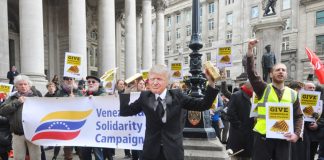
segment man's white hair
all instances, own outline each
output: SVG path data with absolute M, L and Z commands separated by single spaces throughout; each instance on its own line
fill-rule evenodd
M 149 71 L 149 75 L 151 73 L 163 74 L 167 74 L 167 78 L 169 81 L 170 77 L 170 73 L 167 66 L 163 64 L 157 64 L 153 66 L 152 67 Z
M 14 80 L 14 85 L 16 85 L 21 81 L 27 81 L 28 85 L 31 87 L 32 86 L 32 82 L 28 76 L 24 75 L 19 75 L 15 77 Z

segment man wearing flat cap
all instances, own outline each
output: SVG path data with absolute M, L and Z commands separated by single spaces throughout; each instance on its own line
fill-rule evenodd
M 263 81 L 267 82 L 268 76 L 270 73 L 271 69 L 276 63 L 276 59 L 275 55 L 271 50 L 271 45 L 266 45 L 265 48 L 266 52 L 264 53 L 262 57 L 262 61 L 261 64 L 262 62 L 263 76 Z M 270 80 L 271 82 L 271 79 Z
M 89 97 L 96 96 L 102 96 L 106 95 L 105 90 L 101 87 L 100 86 L 100 80 L 98 77 L 94 76 L 87 76 L 86 78 L 87 90 L 85 94 L 85 96 Z M 81 160 L 91 160 L 92 158 L 91 152 L 92 153 L 93 151 L 95 158 L 100 160 L 104 159 L 103 156 L 102 148 L 94 147 L 81 147 L 80 150 L 80 154 Z

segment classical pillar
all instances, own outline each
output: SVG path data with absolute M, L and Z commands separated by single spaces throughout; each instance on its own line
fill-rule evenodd
M 164 10 L 166 6 L 166 2 L 163 0 L 161 0 L 157 2 L 155 7 L 156 9 L 156 64 L 164 64 L 164 47 L 165 49 L 164 40 Z
M 136 72 L 136 30 L 133 29 L 136 27 L 136 1 L 132 0 L 125 0 L 125 45 L 126 73 L 126 78 L 127 78 L 135 74 Z
M 98 16 L 99 44 L 98 42 L 99 50 L 99 75 L 101 75 L 106 71 L 108 70 L 116 67 L 116 61 L 115 38 L 115 0 L 99 0 L 98 7 Z
M 70 0 L 68 1 L 69 17 L 69 52 L 79 54 L 83 56 L 82 65 L 83 74 L 82 77 L 84 77 L 88 74 L 87 71 L 87 65 L 88 67 L 87 60 L 87 50 L 86 29 L 86 5 L 85 0 Z
M 137 9 L 136 24 L 136 33 L 137 41 L 136 39 L 137 45 L 137 51 L 136 49 L 137 57 L 137 72 L 140 72 L 142 68 L 142 29 L 141 25 L 142 19 L 141 9 Z
M 2 79 L 6 79 L 6 74 L 8 70 L 9 72 L 10 67 L 9 60 L 9 45 L 8 40 L 9 42 L 8 33 L 8 15 L 7 4 L 7 0 L 0 0 L 0 40 L 0 55 L 1 59 L 0 64 L 0 80 Z
M 33 80 L 36 87 L 42 91 L 45 89 L 45 85 L 46 81 L 45 82 L 44 67 L 44 45 L 43 22 L 43 9 L 42 0 L 20 0 L 19 3 L 20 30 L 20 43 L 21 65 L 21 73 L 29 76 Z M 40 85 L 43 84 L 44 86 Z
M 143 24 L 143 32 L 142 30 L 143 36 L 142 50 L 143 52 L 143 69 L 150 69 L 152 66 L 152 6 L 152 1 L 150 0 L 143 0 L 142 3 Z
M 115 38 L 116 44 L 115 42 L 116 48 L 116 61 L 118 69 L 117 72 L 117 79 L 125 79 L 125 75 L 124 75 L 123 71 L 125 71 L 125 57 L 121 49 L 123 48 L 122 45 L 122 23 L 124 15 L 122 12 L 117 12 L 116 15 L 115 25 L 116 31 Z

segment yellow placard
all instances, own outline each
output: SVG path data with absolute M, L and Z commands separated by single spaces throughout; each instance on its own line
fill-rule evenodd
M 142 78 L 145 80 L 149 79 L 148 78 L 148 71 L 142 71 Z
M 290 120 L 290 109 L 288 105 L 287 107 L 281 106 L 269 106 L 269 113 L 268 111 L 269 115 L 269 119 L 274 120 Z
M 103 80 L 107 82 L 112 82 L 114 79 L 114 73 L 112 73 Z
M 111 76 L 111 75 L 115 75 L 113 74 L 115 69 L 112 69 L 107 71 L 104 73 L 105 74 L 101 76 L 100 79 L 105 81 L 105 80 Z
M 219 49 L 219 50 L 218 54 L 221 55 L 230 55 L 231 53 L 231 47 L 222 47 L 220 48 Z
M 182 67 L 181 63 L 172 63 L 171 66 L 171 70 L 175 71 L 179 71 L 183 68 Z
M 318 97 L 319 99 L 318 95 L 310 94 L 301 94 L 301 101 L 300 99 L 301 105 L 305 106 L 309 105 L 312 106 L 316 106 L 318 101 Z
M 67 57 L 67 64 L 74 65 L 75 66 L 79 66 L 81 63 L 81 57 L 69 55 Z
M 0 85 L 0 93 L 10 93 L 11 92 L 10 88 L 12 88 L 10 86 L 2 85 Z

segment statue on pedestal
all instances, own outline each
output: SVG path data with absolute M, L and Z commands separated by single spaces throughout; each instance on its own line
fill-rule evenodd
M 272 68 L 276 63 L 276 58 L 274 53 L 272 52 L 271 51 L 271 45 L 267 45 L 265 48 L 266 50 L 267 51 L 263 54 L 261 63 L 262 65 L 263 75 L 263 79 L 266 83 L 267 82 L 268 76 Z
M 262 5 L 263 3 L 264 16 L 276 15 L 275 14 L 277 13 L 275 12 L 276 2 L 278 0 L 263 0 Z M 269 15 L 270 9 L 271 8 L 272 13 L 270 14 Z

